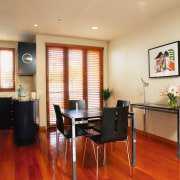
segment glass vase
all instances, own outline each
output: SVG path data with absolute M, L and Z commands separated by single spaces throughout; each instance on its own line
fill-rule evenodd
M 177 107 L 177 98 L 169 98 L 168 101 L 168 106 L 172 106 L 170 107 L 175 108 Z

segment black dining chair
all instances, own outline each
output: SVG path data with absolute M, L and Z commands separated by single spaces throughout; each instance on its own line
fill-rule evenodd
M 70 130 L 65 130 L 64 127 L 64 123 L 62 115 L 60 108 L 60 106 L 54 104 L 54 108 L 56 116 L 56 139 L 57 153 L 58 157 L 60 155 L 59 144 L 59 137 L 60 133 L 62 133 L 66 139 L 65 157 L 65 161 L 63 170 L 65 174 L 66 155 L 67 157 L 67 145 L 68 139 L 72 138 L 72 132 L 71 128 Z M 76 127 L 76 131 L 74 132 L 76 132 L 75 136 L 77 137 L 80 136 L 84 136 L 91 135 L 90 133 L 83 129 Z
M 125 100 L 117 100 L 116 108 L 117 107 L 121 107 L 128 106 L 129 107 L 130 102 Z M 94 130 L 100 133 L 101 133 L 101 127 L 100 126 L 96 126 L 92 128 L 94 129 Z M 112 145 L 111 148 L 112 150 Z
M 121 100 L 117 100 L 116 108 L 117 107 L 121 107 L 128 106 L 129 108 L 130 102 L 131 101 Z
M 116 107 L 128 107 L 128 110 L 129 110 L 130 101 L 127 101 L 127 100 L 117 100 L 117 104 L 116 104 Z M 130 114 L 130 113 L 127 113 Z M 129 112 L 129 111 L 128 111 Z M 129 117 L 129 116 L 128 116 Z M 131 117 L 130 118 L 131 118 Z
M 77 109 L 82 110 L 86 110 L 86 105 L 85 100 L 81 99 L 82 100 L 69 100 L 69 105 L 68 103 L 69 107 L 69 110 L 77 110 L 75 109 L 79 110 Z M 85 129 L 93 129 L 95 126 L 95 124 L 89 123 L 85 123 L 87 124 L 82 124 L 76 125 L 79 127 Z
M 128 107 L 122 107 L 116 108 L 118 107 L 114 108 L 104 108 L 103 114 L 102 125 L 101 134 L 97 135 L 93 135 L 87 136 L 85 143 L 84 153 L 83 158 L 82 167 L 84 164 L 85 155 L 86 149 L 87 139 L 93 140 L 92 141 L 93 147 L 94 149 L 94 143 L 98 144 L 97 145 L 97 159 L 95 155 L 95 157 L 97 165 L 96 175 L 98 178 L 98 150 L 101 144 L 102 145 L 103 143 L 104 147 L 104 164 L 103 162 L 104 166 L 106 162 L 106 143 L 117 142 L 123 142 L 126 144 L 127 150 L 128 160 L 130 171 L 130 177 L 131 175 L 131 167 L 129 153 L 129 143 L 127 143 L 128 131 L 127 132 L 128 124 Z M 117 121 L 117 123 L 114 122 Z
M 86 108 L 86 104 L 84 99 L 79 99 L 81 100 L 69 100 L 68 106 L 69 104 L 69 110 L 76 110 L 76 107 L 78 109 L 85 110 Z
M 117 107 L 128 107 L 128 111 L 129 109 L 130 101 L 124 100 L 117 100 L 116 108 Z M 112 158 L 112 143 L 111 145 L 111 160 Z M 129 143 L 129 141 L 126 142 Z M 128 141 L 128 136 L 127 139 Z M 129 116 L 128 115 L 128 117 L 129 117 Z M 128 143 L 128 145 L 129 145 L 129 144 Z

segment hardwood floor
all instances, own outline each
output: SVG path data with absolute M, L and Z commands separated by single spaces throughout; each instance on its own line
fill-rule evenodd
M 19 146 L 14 143 L 13 134 L 13 130 L 0 130 L 0 180 L 68 180 L 72 179 L 71 143 L 68 143 L 68 149 L 66 169 L 66 174 L 63 174 L 64 154 L 65 145 L 63 136 L 60 137 L 60 157 L 57 159 L 56 152 L 56 136 L 55 129 L 45 132 L 41 132 L 38 139 L 34 144 L 26 146 Z M 146 137 L 141 134 L 137 133 L 137 156 L 136 167 L 133 168 L 133 177 L 130 177 L 125 144 L 123 143 L 115 143 L 113 147 L 112 164 L 111 161 L 110 145 L 107 145 L 107 162 L 105 167 L 102 165 L 103 151 L 100 153 L 99 170 L 99 180 L 114 180 L 118 179 L 127 180 L 180 180 L 180 160 L 177 159 L 177 145 L 172 145 L 171 143 L 155 140 L 149 137 Z M 87 149 L 84 168 L 81 167 L 82 163 L 82 157 L 83 148 L 82 139 L 81 137 L 77 139 L 77 180 L 91 180 L 96 179 L 96 164 L 93 153 L 89 154 L 89 149 Z

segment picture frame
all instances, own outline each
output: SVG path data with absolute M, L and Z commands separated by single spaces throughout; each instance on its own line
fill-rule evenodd
M 179 41 L 178 41 L 159 46 L 154 48 L 148 49 L 149 68 L 149 78 L 164 77 L 179 76 L 180 72 L 180 68 L 179 55 L 180 54 L 179 47 Z

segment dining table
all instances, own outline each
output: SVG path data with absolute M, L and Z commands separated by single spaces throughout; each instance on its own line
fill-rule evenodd
M 80 109 L 72 110 L 67 109 L 63 109 L 61 110 L 62 115 L 70 120 L 72 124 L 72 142 L 71 140 L 72 146 L 72 179 L 75 180 L 76 180 L 76 145 L 75 130 L 75 126 L 78 124 L 82 124 L 90 122 L 94 122 L 93 121 L 103 117 L 103 108 L 90 108 L 88 109 L 83 109 L 85 110 Z M 135 113 L 131 112 L 133 113 L 129 113 L 128 117 L 131 119 L 132 139 L 132 165 L 133 167 L 136 166 L 136 117 Z

